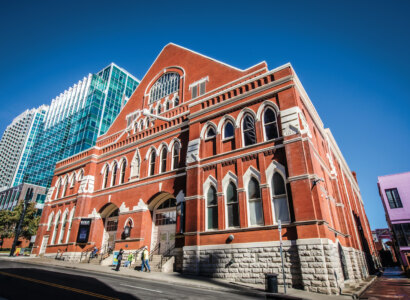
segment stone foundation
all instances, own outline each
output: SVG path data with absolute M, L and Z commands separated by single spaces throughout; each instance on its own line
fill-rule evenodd
M 338 244 L 326 239 L 306 239 L 294 241 L 284 241 L 283 245 L 284 259 L 284 266 L 287 286 L 325 294 L 338 294 L 348 280 L 358 280 L 368 276 L 363 253 L 355 249 L 343 247 L 349 278 L 345 280 L 338 251 Z M 196 274 L 248 283 L 265 284 L 265 273 L 278 273 L 279 285 L 283 284 L 281 261 L 279 242 L 264 242 L 260 243 L 202 246 L 183 247 L 183 273 L 190 274 Z

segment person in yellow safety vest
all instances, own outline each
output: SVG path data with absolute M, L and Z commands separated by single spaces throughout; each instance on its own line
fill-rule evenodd
M 149 257 L 148 247 L 146 246 L 145 245 L 142 255 L 142 259 L 141 272 L 143 272 L 145 266 L 145 271 L 146 271 L 150 272 Z

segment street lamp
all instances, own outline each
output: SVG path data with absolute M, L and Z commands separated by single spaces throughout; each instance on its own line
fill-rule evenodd
M 26 193 L 23 206 L 23 210 L 20 216 L 20 218 L 17 226 L 15 231 L 15 235 L 12 247 L 9 255 L 10 257 L 14 256 L 14 254 L 17 242 L 21 231 L 21 227 L 23 222 L 26 211 L 27 208 L 33 196 L 33 188 L 28 188 Z

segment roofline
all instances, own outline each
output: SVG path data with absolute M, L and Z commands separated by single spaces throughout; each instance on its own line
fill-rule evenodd
M 378 180 L 379 178 L 388 177 L 395 176 L 399 175 L 410 174 L 410 171 L 406 172 L 404 172 L 392 174 L 378 176 Z

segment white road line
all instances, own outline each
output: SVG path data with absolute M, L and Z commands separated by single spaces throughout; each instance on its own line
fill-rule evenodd
M 148 290 L 146 291 L 151 291 L 159 293 L 163 293 L 162 291 L 149 289 L 140 287 L 138 287 L 131 285 L 124 284 L 120 284 L 121 286 L 125 286 L 137 289 Z

